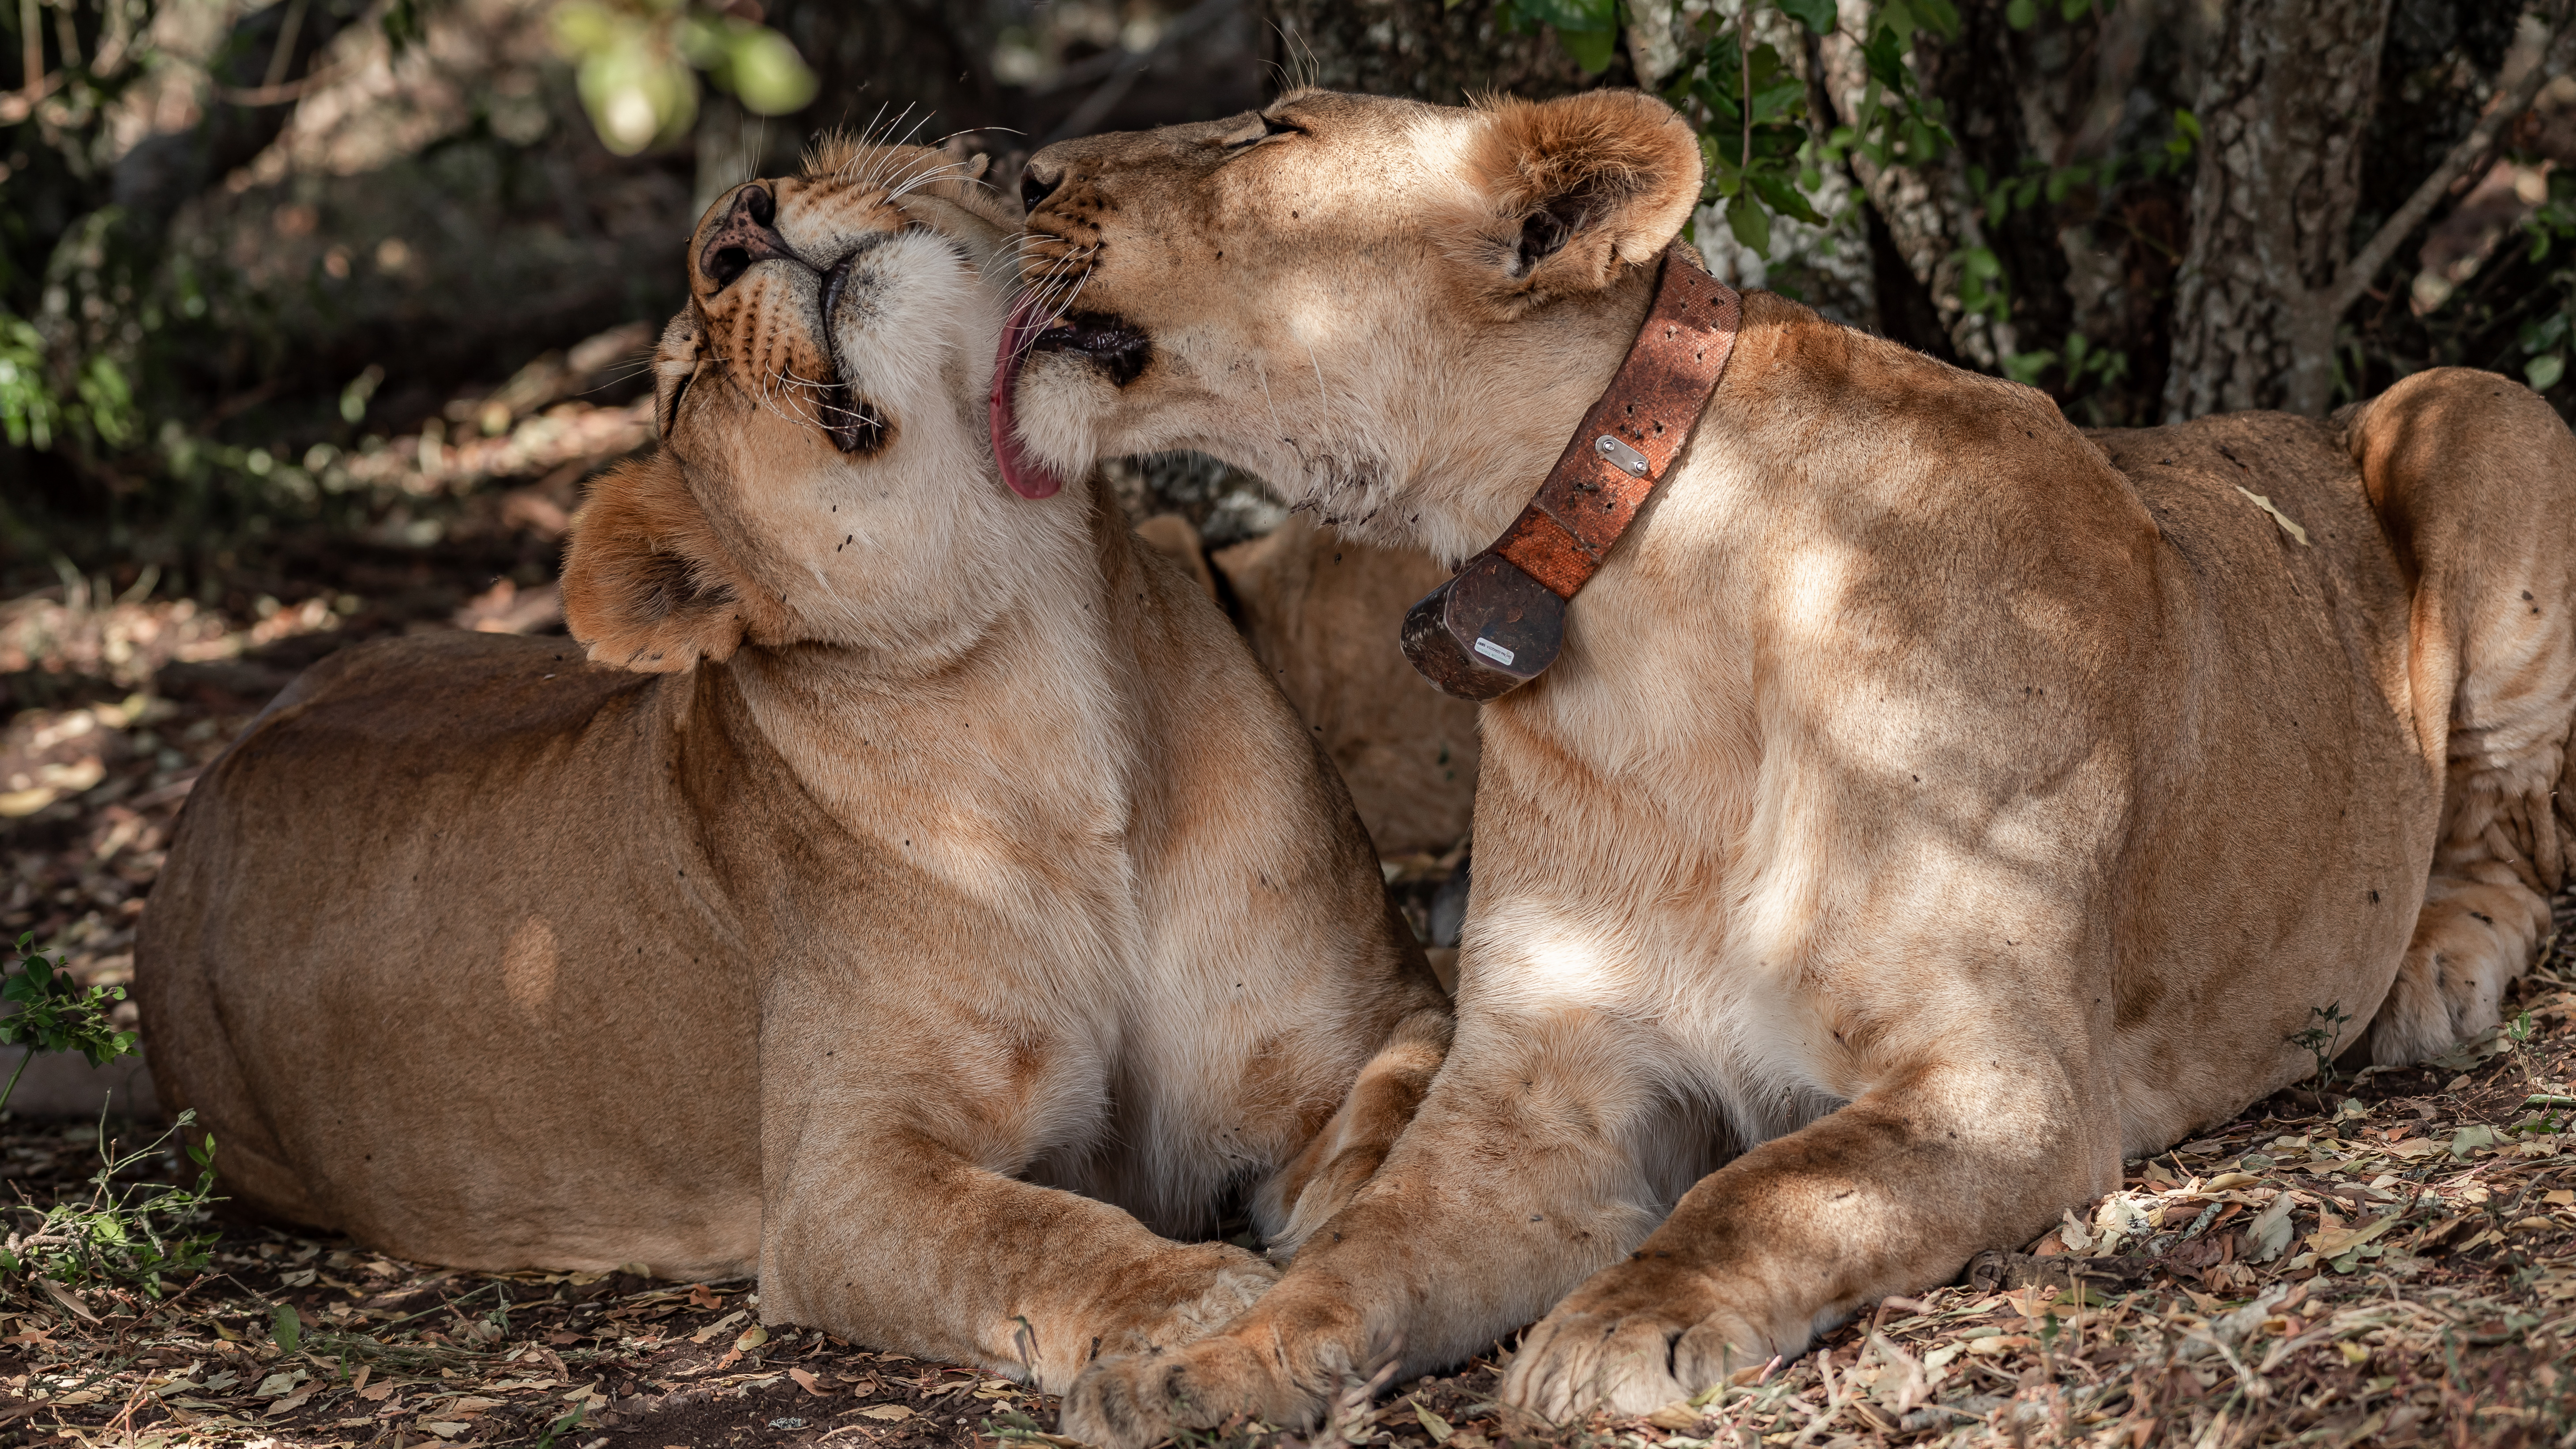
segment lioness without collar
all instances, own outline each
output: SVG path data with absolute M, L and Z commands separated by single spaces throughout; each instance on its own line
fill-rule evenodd
M 2529 961 L 2566 857 L 2552 803 L 2576 702 L 2576 440 L 2532 393 L 2488 373 L 2428 372 L 2332 422 L 2248 414 L 2086 440 L 2034 391 L 1953 370 L 1760 293 L 1747 298 L 1731 366 L 1670 477 L 1569 613 L 1555 669 L 1487 707 L 1455 1046 L 1377 1177 L 1245 1317 L 1178 1352 L 1096 1365 L 1067 1400 L 1067 1432 L 1118 1445 L 1236 1409 L 1295 1424 L 1350 1377 L 1447 1365 L 1546 1312 L 1511 1362 L 1505 1399 L 1544 1413 L 1652 1409 L 1784 1352 L 1873 1297 L 1947 1280 L 1979 1248 L 2020 1243 L 2118 1180 L 2119 1166 L 2314 1070 L 2297 1035 L 2339 1009 L 2374 1061 L 2407 1061 L 2495 1020 L 2501 987 Z M 1237 120 L 1059 144 L 1028 167 L 1035 276 L 1072 301 L 1016 382 L 1017 424 L 1038 455 L 1075 467 L 1102 453 L 1192 447 L 1255 470 L 1357 535 L 1463 558 L 1509 526 L 1636 338 L 1662 253 L 1699 193 L 1695 138 L 1666 106 L 1630 92 L 1462 109 L 1305 91 Z
M 1062 1388 L 1094 1354 L 1170 1342 L 1241 1307 L 1275 1274 L 1242 1248 L 1159 1237 L 1205 1230 L 1224 1190 L 1246 1187 L 1259 1225 L 1291 1245 L 1364 1177 L 1438 1058 L 1446 1008 L 1385 898 L 1371 850 L 1337 781 L 1213 606 L 1085 486 L 1039 501 L 1005 494 L 985 442 L 983 398 L 1005 312 L 1011 220 L 932 151 L 834 144 L 795 178 L 742 185 L 713 208 L 690 246 L 692 300 L 656 353 L 661 454 L 601 479 L 578 525 L 565 579 L 569 616 L 597 664 L 562 642 L 445 635 L 350 649 L 310 671 L 196 785 L 138 944 L 143 1020 L 166 1104 L 200 1112 L 237 1199 L 411 1258 L 487 1268 L 647 1266 L 671 1277 L 759 1274 L 763 1316 Z

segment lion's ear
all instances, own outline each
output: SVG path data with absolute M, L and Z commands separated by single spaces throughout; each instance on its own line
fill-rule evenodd
M 758 589 L 726 553 L 688 487 L 679 462 L 664 453 L 622 465 L 597 479 L 575 522 L 560 588 L 569 629 L 588 648 L 590 660 L 645 672 L 684 671 L 703 659 L 725 661 L 759 622 Z
M 1568 294 L 1608 285 L 1622 266 L 1652 261 L 1678 235 L 1698 201 L 1703 173 L 1698 140 L 1682 117 L 1663 101 L 1635 91 L 1604 90 L 1535 103 L 1505 97 L 1486 102 L 1464 159 L 1477 201 L 1474 259 L 1504 291 L 1532 296 Z

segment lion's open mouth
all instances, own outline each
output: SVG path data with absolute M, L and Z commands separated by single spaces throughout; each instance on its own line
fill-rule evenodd
M 1060 351 L 1076 353 L 1093 361 L 1121 388 L 1132 382 L 1150 360 L 1151 344 L 1147 334 L 1114 315 L 1079 313 L 1065 316 L 1037 334 L 1030 344 L 1030 351 Z

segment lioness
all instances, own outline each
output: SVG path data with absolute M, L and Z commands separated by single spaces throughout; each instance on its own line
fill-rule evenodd
M 1188 1240 L 1240 1189 L 1261 1229 L 1291 1243 L 1332 1212 L 1374 1164 L 1441 1052 L 1446 1011 L 1410 937 L 1390 915 L 1369 844 L 1332 772 L 1200 589 L 1141 544 L 1092 486 L 1013 498 L 996 475 L 983 401 L 1010 299 L 1012 218 L 927 150 L 833 144 L 793 177 L 737 186 L 708 213 L 689 249 L 690 300 L 655 355 L 660 453 L 603 478 L 578 521 L 563 592 L 591 662 L 563 643 L 451 634 L 346 650 L 294 684 L 196 785 L 138 943 L 142 1016 L 163 1097 L 212 1128 L 230 1193 L 256 1208 L 417 1259 L 495 1269 L 642 1264 L 671 1277 L 759 1274 L 764 1321 L 803 1324 L 1061 1389 L 1096 1355 L 1170 1344 L 1242 1307 L 1275 1273 L 1243 1248 Z
M 2495 1020 L 2501 987 L 2529 961 L 2567 857 L 2553 803 L 2576 703 L 2576 439 L 2530 391 L 2483 372 L 2424 373 L 2330 423 L 2257 413 L 2087 440 L 2036 391 L 1955 370 L 1757 293 L 1686 451 L 1568 615 L 1554 670 L 1486 707 L 1456 1044 L 1381 1171 L 1248 1314 L 1182 1350 L 1098 1364 L 1069 1396 L 1067 1432 L 1120 1445 L 1236 1409 L 1305 1422 L 1349 1379 L 1444 1366 L 1545 1312 L 1510 1364 L 1505 1399 L 1541 1413 L 1652 1409 L 1783 1353 L 1874 1297 L 1949 1279 L 1978 1248 L 2020 1242 L 2117 1181 L 2122 1158 L 2163 1146 L 2314 1070 L 2300 1033 L 2342 1015 L 2372 1061 L 2407 1061 Z M 1702 176 L 1694 135 L 1667 106 L 1631 92 L 1461 109 L 1306 91 L 1239 119 L 1050 146 L 1027 169 L 1034 269 L 1072 301 L 1015 380 L 1016 425 L 1037 456 L 1074 469 L 1107 452 L 1192 447 L 1259 472 L 1357 536 L 1461 559 L 1510 526 L 1630 347 Z

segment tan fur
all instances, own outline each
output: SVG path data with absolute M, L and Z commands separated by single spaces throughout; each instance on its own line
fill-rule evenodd
M 1120 1446 L 1235 1410 L 1306 1424 L 1382 1366 L 1407 1375 L 1456 1361 L 1544 1313 L 1513 1359 L 1502 1397 L 1544 1415 L 1652 1409 L 1782 1352 L 1874 1297 L 1947 1280 L 1979 1248 L 2020 1242 L 2117 1180 L 2121 1158 L 2162 1147 L 2313 1070 L 2298 1035 L 2336 1011 L 2374 1060 L 2406 1061 L 2493 1021 L 2500 988 L 2527 964 L 2567 856 L 2553 808 L 2576 702 L 2576 438 L 2525 388 L 2482 372 L 2430 371 L 2331 423 L 2259 413 L 2087 439 L 2034 390 L 1964 373 L 1755 293 L 1730 370 L 1668 480 L 1570 612 L 1565 650 L 1548 675 L 1486 708 L 1456 1044 L 1384 1166 L 1244 1317 L 1181 1351 L 1098 1364 L 1067 1399 L 1067 1432 Z M 1034 264 L 1151 339 L 1152 357 L 1123 389 L 1070 354 L 1042 354 L 1020 381 L 1023 433 L 1058 459 L 1191 446 L 1247 467 L 1372 539 L 1458 558 L 1492 541 L 1519 510 L 1623 355 L 1650 301 L 1646 265 L 1525 309 L 1511 258 L 1478 246 L 1530 203 L 1483 157 L 1521 141 L 1491 113 L 1310 92 L 1256 119 L 1067 143 L 1039 154 Z
M 1283 1246 L 1337 1210 L 1379 1161 L 1441 1058 L 1447 1017 L 1331 770 L 1199 588 L 1144 547 L 1091 485 L 1036 502 L 1006 492 L 991 463 L 983 401 L 1007 298 L 1007 220 L 918 150 L 838 145 L 774 189 L 784 254 L 716 287 L 692 244 L 692 303 L 656 356 L 663 451 L 602 478 L 579 521 L 564 588 L 575 633 L 590 645 L 452 634 L 374 644 L 336 654 L 297 682 L 197 784 L 140 934 L 138 989 L 160 1091 L 212 1129 L 227 1191 L 245 1205 L 411 1258 L 491 1269 L 647 1266 L 674 1277 L 759 1273 L 763 1316 L 1063 1389 L 1095 1355 L 1172 1346 L 1240 1310 L 1276 1273 L 1240 1247 L 1196 1241 L 1231 1188 Z M 884 415 L 883 446 L 845 454 L 818 426 L 842 386 Z M 846 289 L 824 318 L 816 273 L 847 256 Z
M 1229 609 L 1246 641 L 1335 764 L 1380 854 L 1445 853 L 1468 834 L 1478 753 L 1475 706 L 1437 692 L 1412 669 L 1396 640 L 1406 610 L 1450 576 L 1449 571 L 1418 552 L 1380 548 L 1336 536 L 1296 514 L 1269 534 L 1207 555 L 1194 528 L 1180 516 L 1166 514 L 1139 525 L 1139 536 L 1189 569 Z

